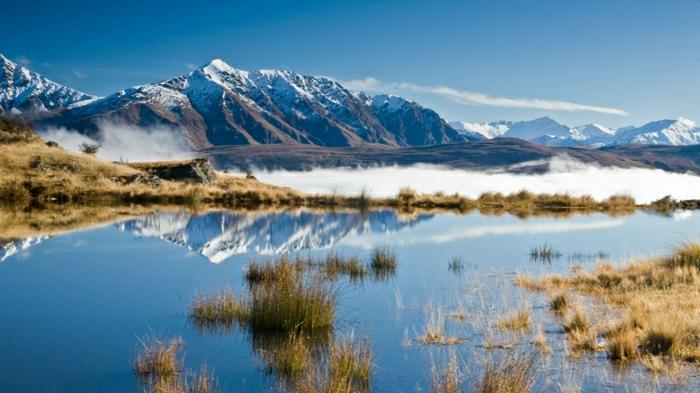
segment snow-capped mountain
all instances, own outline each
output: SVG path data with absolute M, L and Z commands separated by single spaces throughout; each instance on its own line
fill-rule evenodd
M 465 134 L 473 134 L 477 133 L 489 139 L 497 137 L 510 137 L 528 140 L 540 144 L 561 147 L 582 146 L 599 147 L 607 145 L 634 144 L 694 145 L 700 143 L 700 130 L 693 121 L 683 118 L 675 120 L 663 120 L 651 122 L 639 127 L 632 126 L 615 129 L 597 124 L 590 124 L 574 127 L 567 126 L 547 117 L 532 120 L 515 122 L 503 121 L 488 123 L 451 122 L 452 127 Z
M 418 222 L 429 219 L 431 215 L 421 215 L 409 221 L 401 220 L 394 211 L 372 211 L 366 215 L 351 213 L 320 214 L 308 211 L 296 212 L 262 213 L 230 213 L 218 212 L 201 215 L 194 215 L 187 213 L 160 213 L 118 224 L 121 230 L 137 236 L 159 238 L 201 254 L 214 263 L 220 263 L 236 255 L 254 252 L 258 254 L 271 255 L 332 247 L 344 237 L 354 233 L 375 232 L 383 233 L 394 232 Z
M 250 72 L 234 68 L 218 58 L 188 74 L 158 83 L 129 88 L 103 98 L 96 98 L 54 83 L 3 58 L 6 65 L 0 105 L 7 110 L 30 116 L 38 111 L 52 110 L 52 114 L 34 123 L 40 126 L 60 126 L 90 135 L 96 133 L 102 123 L 108 121 L 140 126 L 166 125 L 181 130 L 194 148 L 244 144 L 310 144 L 322 146 L 354 146 L 372 143 L 398 147 L 428 145 L 467 141 L 472 139 L 454 130 L 437 113 L 416 103 L 394 96 L 373 96 L 349 90 L 330 78 L 303 75 L 288 71 L 264 70 Z
M 51 81 L 21 65 L 15 63 L 0 54 L 0 113 L 36 115 L 45 112 L 64 108 L 81 103 L 86 103 L 97 98 Z
M 700 144 L 700 130 L 694 121 L 682 117 L 675 120 L 661 120 L 648 123 L 640 127 L 628 127 L 618 130 L 615 136 L 615 144 L 642 144 L 665 145 L 687 145 Z

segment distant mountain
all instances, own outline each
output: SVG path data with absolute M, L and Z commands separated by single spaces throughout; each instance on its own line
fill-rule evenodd
M 693 121 L 683 118 L 675 120 L 661 120 L 648 123 L 640 127 L 624 127 L 616 130 L 599 124 L 591 124 L 575 127 L 564 125 L 548 117 L 544 117 L 528 121 L 520 121 L 516 122 L 504 121 L 484 123 L 450 122 L 453 127 L 466 135 L 479 134 L 487 138 L 503 137 L 512 137 L 527 140 L 544 145 L 558 147 L 569 147 L 578 146 L 599 147 L 609 145 L 632 144 L 674 145 L 678 146 L 700 144 L 700 130 Z
M 377 144 L 395 147 L 430 145 L 468 141 L 473 139 L 454 130 L 435 112 L 416 103 L 394 96 L 373 96 L 351 91 L 329 78 L 303 75 L 288 71 L 264 70 L 250 72 L 237 69 L 217 59 L 186 75 L 158 83 L 129 88 L 103 98 L 97 98 L 54 83 L 4 58 L 5 75 L 0 104 L 7 111 L 29 117 L 40 117 L 37 126 L 60 126 L 93 136 L 104 121 L 118 122 L 140 126 L 166 125 L 182 130 L 193 147 L 198 148 L 226 145 L 279 144 L 307 144 L 323 146 L 356 146 L 366 144 Z
M 63 109 L 79 103 L 86 103 L 97 98 L 95 97 L 51 81 L 21 65 L 15 63 L 0 54 L 0 113 L 7 113 L 17 115 L 21 114 L 32 115 L 37 113 Z
M 696 127 L 696 123 L 691 120 L 682 117 L 676 120 L 661 120 L 648 123 L 638 128 L 630 127 L 618 130 L 614 138 L 616 144 L 642 144 L 665 145 L 689 145 L 700 144 L 700 129 Z

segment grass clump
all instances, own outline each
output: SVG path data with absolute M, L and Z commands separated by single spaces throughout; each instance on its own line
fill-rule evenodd
M 442 308 L 429 306 L 426 310 L 427 319 L 424 334 L 416 340 L 421 344 L 428 345 L 457 345 L 463 343 L 464 340 L 460 338 L 446 335 L 445 329 L 446 321 L 445 315 Z
M 460 376 L 460 372 L 457 357 L 453 354 L 446 365 L 439 370 L 434 367 L 432 369 L 432 375 L 430 389 L 430 393 L 460 393 L 462 390 L 462 382 Z
M 376 247 L 372 249 L 370 257 L 370 267 L 374 276 L 379 279 L 386 278 L 395 274 L 398 264 L 398 259 L 395 253 L 389 248 L 384 246 L 382 247 Z
M 567 316 L 563 325 L 563 329 L 567 333 L 567 337 L 571 345 L 574 352 L 585 351 L 595 351 L 597 348 L 597 335 L 592 325 L 584 313 L 579 307 L 575 307 L 573 311 Z
M 530 392 L 534 383 L 535 365 L 535 359 L 533 355 L 528 355 L 516 354 L 514 355 L 507 355 L 500 359 L 495 361 L 491 361 L 486 364 L 483 374 L 480 380 L 472 390 L 475 393 L 526 393 Z
M 298 273 L 274 282 L 270 285 L 261 285 L 252 287 L 245 305 L 244 321 L 252 329 L 260 331 L 275 331 L 284 332 L 301 331 L 310 333 L 316 331 L 328 329 L 332 327 L 335 315 L 336 296 L 334 291 L 325 283 L 318 279 L 305 279 Z
M 687 242 L 682 244 L 678 247 L 670 258 L 670 266 L 700 268 L 700 243 Z
M 368 340 L 354 341 L 350 338 L 346 338 L 335 342 L 329 352 L 329 366 L 332 380 L 343 380 L 352 385 L 358 385 L 364 388 L 368 385 L 372 371 L 372 352 Z
M 562 253 L 549 244 L 544 244 L 542 245 L 531 248 L 530 253 L 530 259 L 533 261 L 548 263 L 550 263 L 553 261 L 562 257 Z
M 336 253 L 329 253 L 322 261 L 317 263 L 317 265 L 322 275 L 330 279 L 335 279 L 340 276 L 347 276 L 353 281 L 360 281 L 367 275 L 367 268 L 358 258 L 354 257 L 346 258 Z
M 668 355 L 672 354 L 674 350 L 677 350 L 680 343 L 680 332 L 676 329 L 669 327 L 659 328 L 657 327 L 648 329 L 644 335 L 642 344 L 645 351 L 653 355 Z
M 190 317 L 200 329 L 207 330 L 215 330 L 218 328 L 231 328 L 234 323 L 243 321 L 247 314 L 246 305 L 240 300 L 236 298 L 230 288 L 225 288 L 210 296 L 200 295 L 195 298 L 190 307 Z
M 266 372 L 279 376 L 282 380 L 286 381 L 293 380 L 309 367 L 311 362 L 311 351 L 308 337 L 299 333 L 292 332 L 280 343 L 273 345 L 266 344 L 267 349 L 261 349 L 260 354 L 266 366 Z M 267 338 L 264 340 L 275 342 L 274 338 Z
M 637 357 L 637 340 L 633 331 L 627 328 L 617 329 L 617 330 L 607 337 L 606 353 L 609 359 L 619 362 L 626 362 Z
M 461 273 L 464 269 L 465 263 L 465 259 L 461 256 L 456 256 L 452 258 L 451 258 L 448 263 L 448 269 L 451 273 L 456 274 L 457 274 Z
M 371 378 L 373 374 L 372 353 L 368 338 L 356 341 L 349 337 L 334 341 L 327 349 L 327 354 L 320 362 L 309 368 L 297 379 L 290 390 L 296 393 L 350 393 L 369 392 Z
M 497 326 L 499 329 L 508 330 L 520 331 L 529 330 L 531 325 L 531 313 L 527 309 L 522 309 L 517 311 L 509 316 L 498 322 Z
M 555 295 L 551 298 L 550 303 L 550 309 L 557 314 L 562 315 L 566 312 L 571 304 L 571 301 L 567 295 L 563 293 Z
M 205 328 L 230 327 L 234 322 L 258 332 L 277 332 L 281 333 L 298 332 L 312 333 L 332 328 L 335 315 L 336 293 L 329 285 L 316 277 L 306 278 L 302 271 L 295 268 L 283 259 L 280 263 L 267 265 L 259 269 L 262 273 L 256 275 L 258 284 L 250 286 L 248 295 L 237 300 L 229 289 L 225 289 L 211 296 L 198 296 L 191 305 L 189 314 L 196 324 Z M 250 267 L 245 276 L 250 277 Z
M 545 335 L 540 326 L 538 328 L 533 341 L 535 348 L 539 353 L 543 354 L 547 354 L 551 353 L 551 348 L 547 344 L 547 340 Z
M 139 377 L 150 378 L 168 378 L 180 374 L 182 367 L 181 360 L 178 355 L 178 353 L 182 346 L 182 341 L 179 339 L 173 339 L 166 343 L 154 338 L 147 337 L 141 341 L 142 349 L 137 355 L 134 364 L 134 371 Z
M 305 269 L 307 264 L 305 260 L 299 259 L 291 260 L 288 256 L 284 255 L 277 261 L 258 262 L 254 261 L 247 266 L 244 277 L 247 283 L 251 286 L 265 282 L 269 283 L 276 282 L 292 278 L 292 276 L 297 275 Z

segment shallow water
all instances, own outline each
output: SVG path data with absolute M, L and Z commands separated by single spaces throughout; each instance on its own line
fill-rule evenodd
M 396 276 L 386 281 L 366 281 L 359 285 L 340 280 L 336 333 L 371 337 L 376 371 L 372 384 L 373 392 L 429 391 L 431 365 L 442 365 L 453 352 L 468 366 L 464 378 L 467 383 L 474 380 L 484 359 L 509 350 L 484 350 L 485 342 L 514 343 L 516 351 L 532 351 L 532 332 L 524 335 L 498 332 L 493 324 L 507 312 L 526 305 L 535 314 L 535 325 L 541 325 L 555 353 L 538 361 L 538 387 L 551 392 L 566 384 L 581 384 L 585 392 L 630 391 L 654 386 L 654 379 L 637 367 L 614 368 L 601 352 L 572 359 L 566 356 L 563 334 L 555 317 L 548 312 L 545 298 L 513 287 L 512 280 L 518 274 L 542 275 L 551 272 L 568 272 L 573 265 L 594 266 L 599 252 L 614 261 L 662 254 L 679 241 L 700 238 L 700 214 L 687 212 L 670 217 L 640 213 L 620 218 L 603 215 L 519 219 L 508 215 L 498 216 L 440 214 L 405 217 L 391 210 L 363 213 L 278 212 L 274 213 L 161 213 L 98 228 L 10 243 L 0 253 L 0 309 L 4 311 L 0 328 L 0 392 L 143 392 L 131 369 L 139 338 L 147 334 L 165 338 L 181 336 L 185 343 L 185 366 L 195 368 L 206 361 L 215 374 L 222 392 L 274 391 L 274 380 L 262 372 L 260 359 L 247 334 L 236 330 L 217 334 L 199 332 L 187 321 L 187 304 L 196 295 L 230 285 L 236 294 L 244 291 L 242 273 L 248 261 L 283 254 L 321 255 L 333 251 L 366 259 L 372 246 L 390 245 L 400 259 Z M 445 317 L 446 332 L 466 340 L 457 346 L 427 346 L 414 342 L 424 331 L 430 308 L 445 315 L 457 310 L 465 311 L 466 321 Z M 547 244 L 562 252 L 562 257 L 546 263 L 530 260 L 530 248 Z M 700 381 L 692 374 L 682 385 L 661 379 L 663 391 L 697 391 Z M 448 270 L 448 260 L 461 255 L 466 262 L 461 273 Z

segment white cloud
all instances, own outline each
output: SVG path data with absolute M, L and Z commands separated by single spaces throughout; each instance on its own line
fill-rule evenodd
M 348 89 L 373 93 L 383 93 L 398 94 L 407 92 L 429 94 L 440 96 L 464 105 L 481 105 L 514 108 L 538 109 L 542 110 L 576 112 L 580 111 L 593 112 L 622 116 L 630 116 L 627 112 L 621 109 L 592 105 L 581 104 L 563 101 L 532 98 L 512 98 L 492 96 L 483 93 L 461 90 L 445 86 L 427 86 L 410 83 L 385 83 L 373 77 L 347 81 L 338 81 Z

